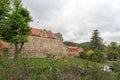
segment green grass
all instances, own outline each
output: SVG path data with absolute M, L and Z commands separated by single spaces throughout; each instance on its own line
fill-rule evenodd
M 66 58 L 64 59 L 68 61 L 67 62 L 61 61 L 55 61 L 54 64 L 58 67 L 62 67 L 75 66 L 79 66 L 83 65 L 84 61 L 85 62 L 87 61 L 85 60 L 74 58 Z M 31 67 L 40 67 L 40 66 L 44 67 L 48 66 L 46 67 L 50 66 L 50 63 L 48 59 L 46 58 L 30 58 L 28 59 L 27 60 L 27 61 Z M 89 62 L 92 63 L 94 62 Z
M 81 66 L 85 66 L 86 62 L 87 63 L 90 65 L 96 64 L 100 66 L 105 65 L 112 65 L 113 63 L 117 63 L 117 61 L 107 61 L 103 63 L 98 63 L 85 60 L 77 58 L 65 58 L 63 59 L 68 61 L 66 62 L 62 61 L 58 61 L 54 62 L 55 66 L 59 68 L 63 68 L 67 67 L 65 68 L 70 67 Z M 38 68 L 36 67 L 41 68 L 50 67 L 51 64 L 50 63 L 48 59 L 46 58 L 29 58 L 26 60 L 29 65 L 29 67 L 35 67 Z
M 65 58 L 62 60 L 67 60 L 67 62 L 61 61 L 57 61 L 53 63 L 58 67 L 62 68 L 66 67 L 79 66 L 83 66 L 87 63 L 90 65 L 94 64 L 101 65 L 112 65 L 113 63 L 117 63 L 117 61 L 107 61 L 103 63 L 98 63 L 85 60 L 77 58 Z M 37 67 L 35 68 L 39 67 L 38 68 L 50 67 L 50 65 L 51 65 L 49 60 L 46 58 L 28 58 L 24 59 L 25 61 L 29 66 L 30 67 Z M 5 61 L 5 62 L 9 61 L 10 62 L 15 59 L 9 59 Z
M 61 58 L 61 60 L 59 61 L 55 61 L 51 63 L 47 58 L 21 58 L 17 60 L 13 59 L 5 58 L 0 58 L 0 72 L 0 76 L 2 76 L 1 74 L 13 74 L 10 77 L 13 75 L 14 75 L 18 72 L 24 71 L 28 71 L 29 72 L 29 76 L 31 79 L 29 80 L 39 80 L 41 77 L 42 76 L 47 78 L 48 77 L 44 75 L 48 75 L 51 79 L 48 80 L 54 80 L 55 80 L 53 75 L 60 76 L 64 77 L 68 76 L 69 79 L 69 75 L 69 74 L 74 76 L 72 77 L 77 77 L 81 78 L 80 77 L 79 75 L 76 75 L 76 71 L 74 71 L 76 68 L 81 67 L 85 67 L 87 70 L 88 71 L 84 77 L 85 80 L 89 80 L 85 78 L 91 78 L 91 80 L 94 80 L 92 79 L 96 76 L 93 76 L 94 72 L 96 72 L 96 75 L 98 79 L 100 74 L 101 77 L 106 75 L 110 76 L 110 75 L 114 76 L 112 77 L 113 79 L 116 74 L 117 73 L 113 74 L 115 73 L 110 74 L 112 73 L 107 73 L 99 72 L 98 67 L 102 65 L 113 65 L 111 64 L 116 63 L 118 62 L 107 61 L 103 63 L 99 63 L 93 62 L 90 61 L 77 58 Z M 55 69 L 59 69 L 61 71 L 60 73 L 61 75 L 58 75 L 55 74 L 57 73 L 55 70 Z M 55 73 L 49 69 L 53 68 L 55 72 Z M 1 80 L 6 80 L 6 75 L 4 79 Z M 67 60 L 67 62 L 64 62 L 64 60 Z M 72 78 L 68 80 L 73 80 L 73 78 Z M 106 80 L 108 79 L 100 79 L 102 80 Z M 43 80 L 47 80 L 48 79 L 41 79 Z M 73 71 L 72 73 L 68 71 Z M 106 77 L 110 79 L 107 80 L 109 80 L 111 79 L 108 77 Z M 11 80 L 13 80 L 12 77 Z M 97 72 L 95 71 L 98 70 Z M 76 79 L 79 80 L 81 79 Z M 7 73 L 6 71 L 7 69 Z M 115 80 L 114 78 L 113 80 Z

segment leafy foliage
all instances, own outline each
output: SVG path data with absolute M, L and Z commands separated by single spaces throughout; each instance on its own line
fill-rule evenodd
M 4 21 L 7 16 L 8 18 L 8 16 L 10 9 L 10 4 L 11 0 L 1 0 L 0 3 L 0 20 L 0 24 L 3 24 L 1 22 L 3 22 Z
M 117 58 L 119 55 L 119 45 L 115 42 L 110 42 L 112 43 L 108 44 L 107 49 L 107 53 L 108 59 L 115 58 Z
M 3 22 L 5 22 L 3 26 L 0 27 L 1 33 L 0 31 L 1 38 L 2 40 L 7 42 L 12 43 L 15 45 L 15 56 L 16 58 L 19 52 L 20 54 L 20 50 L 21 51 L 25 41 L 26 43 L 28 40 L 28 38 L 30 34 L 31 28 L 30 28 L 28 23 L 32 20 L 29 14 L 29 12 L 26 8 L 22 7 L 21 0 L 13 0 L 11 4 L 8 5 L 11 5 L 12 10 L 10 14 L 9 12 L 9 18 L 8 16 L 7 19 Z M 8 7 L 6 10 L 6 13 L 8 13 Z M 7 5 L 9 3 L 3 3 Z M 6 16 L 3 15 L 3 17 L 7 17 Z M 19 45 L 19 49 L 18 47 Z
M 5 25 L 4 28 L 2 30 L 1 35 L 3 40 L 8 42 L 13 43 L 18 42 L 18 43 L 22 42 L 26 42 L 27 40 L 27 38 L 30 34 L 30 26 L 29 28 L 28 23 L 26 23 L 24 18 L 21 14 L 17 12 L 13 12 L 11 16 L 9 18 L 6 23 L 6 27 Z
M 5 24 L 6 19 L 8 18 L 9 14 L 11 8 L 10 7 L 11 0 L 1 0 L 0 3 L 0 32 L 1 30 L 2 31 L 1 27 L 2 29 Z M 0 38 L 1 40 L 1 36 L 0 34 Z M 0 33 L 1 35 L 1 32 Z
M 79 57 L 83 59 L 87 59 L 87 56 L 86 51 L 84 51 L 80 53 Z

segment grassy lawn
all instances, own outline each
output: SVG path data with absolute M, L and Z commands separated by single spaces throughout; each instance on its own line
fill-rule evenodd
M 92 80 L 95 78 L 97 79 L 95 80 L 99 80 L 100 77 L 100 80 L 117 80 L 115 79 L 116 73 L 110 73 L 102 72 L 99 70 L 98 69 L 99 66 L 106 65 L 113 65 L 111 64 L 116 63 L 118 62 L 107 61 L 103 63 L 97 63 L 81 59 L 77 58 L 61 58 L 61 60 L 59 61 L 55 61 L 51 62 L 51 61 L 47 59 L 49 58 L 26 58 L 18 59 L 18 61 L 16 61 L 13 59 L 4 58 L 0 58 L 0 80 L 8 80 L 10 77 L 11 79 L 12 80 L 11 76 L 17 74 L 17 72 L 27 72 L 29 73 L 29 77 L 30 79 L 28 80 L 58 80 L 59 77 L 59 80 L 80 80 L 82 79 L 80 78 L 84 78 L 81 80 Z M 85 76 L 81 76 L 79 73 L 79 71 L 78 67 L 82 67 L 87 68 L 87 72 L 86 72 Z M 4 74 L 4 79 L 1 78 L 1 76 L 3 76 Z M 60 72 L 56 70 L 57 69 L 61 70 L 60 71 Z M 8 79 L 6 79 L 6 74 L 8 77 Z M 65 79 L 60 79 L 63 78 Z M 88 79 L 89 78 L 90 78 L 92 79 Z M 48 79 L 49 78 L 51 79 Z
M 91 64 L 106 65 L 113 65 L 111 64 L 119 62 L 117 61 L 106 61 L 102 63 L 98 63 L 86 60 L 78 58 L 64 58 L 60 61 L 55 61 L 53 62 L 59 65 L 61 64 L 62 65 L 66 65 L 66 64 L 70 66 L 70 65 L 73 66 L 71 65 L 78 66 L 82 65 L 86 62 L 89 62 Z M 42 66 L 40 65 L 44 66 L 48 66 L 49 64 L 49 60 L 46 58 L 26 58 L 28 59 L 24 59 L 32 66 Z M 62 61 L 64 60 L 67 60 L 67 62 Z
M 117 63 L 117 61 L 107 61 L 103 63 L 98 63 L 85 60 L 77 58 L 65 58 L 61 61 L 54 61 L 54 65 L 59 68 L 66 68 L 80 66 L 85 66 L 86 64 L 90 65 L 94 65 L 95 64 L 99 66 L 108 65 L 112 65 L 113 63 Z M 33 67 L 40 68 L 50 67 L 51 66 L 50 61 L 46 58 L 29 58 L 26 60 L 29 65 L 29 67 Z M 64 60 L 67 60 L 67 62 L 62 61 Z
M 113 63 L 117 63 L 117 61 L 107 61 L 103 63 L 98 63 L 85 60 L 78 58 L 64 58 L 60 61 L 55 61 L 53 62 L 56 67 L 61 68 L 75 67 L 78 66 L 85 66 L 86 64 L 91 65 L 97 64 L 98 66 L 107 65 L 112 65 Z M 26 62 L 24 63 L 28 63 L 27 64 L 30 68 L 34 68 L 32 67 L 37 68 L 41 68 L 50 67 L 51 65 L 50 61 L 46 58 L 27 58 L 22 60 Z M 11 62 L 15 59 L 5 59 L 4 63 L 5 62 L 6 63 L 7 62 Z M 64 60 L 67 60 L 65 63 Z

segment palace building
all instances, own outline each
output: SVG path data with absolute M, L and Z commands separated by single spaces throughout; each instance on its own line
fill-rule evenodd
M 25 43 L 23 48 L 22 51 L 24 53 L 28 53 L 27 57 L 28 56 L 37 57 L 45 57 L 46 55 L 51 53 L 57 56 L 64 56 L 66 52 L 66 48 L 64 44 L 63 43 L 63 38 L 61 34 L 62 33 L 54 33 L 51 31 L 50 30 L 48 31 L 44 29 L 45 30 L 33 28 L 31 30 L 31 36 L 29 36 L 29 41 Z M 10 50 L 14 50 L 14 45 L 12 44 L 7 43 L 0 41 L 0 43 L 2 47 L 0 48 L 1 51 L 1 48 L 3 48 L 3 47 L 8 49 Z M 0 51 L 0 53 L 1 55 L 2 53 Z

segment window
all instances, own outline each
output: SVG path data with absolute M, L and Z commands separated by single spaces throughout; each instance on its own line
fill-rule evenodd
M 37 39 L 34 38 L 33 41 L 33 47 L 37 47 L 38 45 Z
M 42 42 L 40 42 L 40 47 L 42 47 Z

